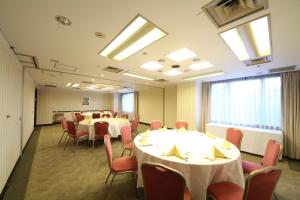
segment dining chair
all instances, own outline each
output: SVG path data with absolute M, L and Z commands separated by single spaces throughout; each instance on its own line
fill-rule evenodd
M 277 167 L 268 167 L 259 169 L 252 172 L 247 176 L 246 180 L 245 189 L 234 183 L 228 182 L 220 182 L 211 184 L 207 189 L 208 199 L 221 200 L 271 200 L 275 189 L 281 174 L 281 170 Z
M 110 118 L 110 114 L 108 113 L 104 113 L 103 115 L 102 113 L 102 118 L 106 118 L 104 117 L 109 118 Z
M 146 162 L 141 165 L 141 169 L 143 178 L 145 195 L 145 199 L 150 200 L 186 200 L 191 199 L 191 194 L 186 185 L 185 179 L 181 173 L 175 170 L 160 164 L 150 163 Z
M 114 112 L 113 117 L 114 118 L 116 118 L 118 114 L 118 112 Z
M 95 141 L 102 139 L 102 140 L 104 139 L 104 135 L 109 134 L 108 130 L 109 124 L 108 122 L 103 122 L 103 121 L 101 122 L 96 122 L 94 123 L 95 135 L 93 142 L 93 149 L 94 147 Z
M 131 152 L 133 147 L 132 140 L 132 136 L 131 127 L 128 125 L 124 125 L 126 126 L 122 126 L 121 131 L 121 139 L 123 150 L 121 156 L 123 156 L 125 151 L 129 151 L 129 155 L 131 155 Z
M 162 128 L 162 123 L 161 122 L 157 120 L 154 120 L 150 122 L 150 130 L 157 130 L 161 128 Z
M 78 127 L 79 122 L 84 120 L 84 115 L 78 114 L 80 115 L 76 115 L 76 123 Z
M 67 138 L 68 133 L 67 124 L 67 119 L 64 117 L 62 117 L 60 121 L 61 121 L 62 133 L 61 137 L 58 143 L 59 145 L 61 142 L 61 141 L 65 135 Z
M 81 114 L 78 112 L 76 112 L 72 114 L 73 120 L 75 123 L 76 121 L 76 116 Z
M 109 179 L 110 175 L 114 175 L 113 176 L 111 180 L 107 191 L 104 197 L 105 200 L 110 190 L 115 177 L 117 175 L 129 173 L 131 173 L 134 175 L 135 175 L 138 167 L 136 157 L 134 156 L 127 156 L 115 158 L 113 158 L 113 154 L 111 142 L 110 137 L 109 135 L 105 135 L 104 138 L 105 148 L 107 156 L 109 168 L 110 171 L 109 174 L 106 179 L 105 184 L 107 184 L 107 182 Z
M 259 164 L 244 160 L 242 160 L 242 166 L 244 175 L 245 174 L 249 174 L 253 171 L 267 166 L 276 166 L 281 155 L 282 155 L 283 147 L 283 146 L 278 143 L 274 140 L 270 139 L 267 144 L 266 147 L 265 151 L 264 156 L 260 164 Z
M 176 121 L 176 125 L 175 123 L 176 129 L 181 129 L 179 128 L 184 127 L 187 131 L 188 127 L 188 122 L 184 121 Z
M 129 117 L 127 113 L 123 113 L 122 116 L 122 118 L 128 119 L 128 117 Z
M 137 134 L 138 134 L 138 129 L 139 121 L 139 117 L 137 117 L 130 123 L 131 131 L 131 132 L 133 136 Z
M 233 128 L 227 128 L 226 133 L 226 140 L 233 144 L 240 150 L 241 145 L 243 136 L 243 132 L 239 129 Z
M 93 120 L 94 119 L 100 118 L 100 113 L 93 113 L 92 116 Z
M 68 139 L 65 145 L 64 149 L 65 151 L 66 147 L 72 137 L 74 140 L 75 143 L 76 141 L 76 150 L 80 141 L 87 140 L 88 138 L 88 132 L 84 131 L 76 131 L 76 129 L 74 124 L 75 123 L 71 121 L 67 121 L 67 129 L 69 138 Z M 74 153 L 76 152 L 74 151 L 73 151 Z

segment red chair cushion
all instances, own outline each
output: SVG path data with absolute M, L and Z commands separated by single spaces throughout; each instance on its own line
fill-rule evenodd
M 184 195 L 184 200 L 191 200 L 192 198 L 191 192 L 190 192 L 188 188 L 185 188 Z
M 84 137 L 87 137 L 88 136 L 88 132 L 84 131 L 78 131 L 77 133 L 77 137 L 80 139 Z
M 243 173 L 245 174 L 249 174 L 254 171 L 258 169 L 260 169 L 263 167 L 260 165 L 249 161 L 243 160 L 242 163 Z
M 209 195 L 213 196 L 215 199 L 220 200 L 241 200 L 243 199 L 243 195 L 244 189 L 239 186 L 233 183 L 229 182 L 218 182 L 220 183 L 215 183 L 210 185 L 207 190 L 208 194 Z
M 125 145 L 125 149 L 131 150 L 133 148 L 133 144 L 131 143 L 129 143 Z
M 112 164 L 112 171 L 116 173 L 121 172 L 129 171 L 133 171 L 137 170 L 137 161 L 135 156 L 124 156 L 126 157 L 121 157 L 113 159 Z

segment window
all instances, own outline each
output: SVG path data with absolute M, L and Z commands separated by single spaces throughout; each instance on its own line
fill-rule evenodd
M 281 82 L 280 77 L 276 76 L 277 77 L 267 77 L 252 79 L 229 81 L 212 83 L 211 88 L 211 97 L 210 118 L 212 123 L 217 123 L 252 127 L 270 129 L 281 129 Z
M 134 111 L 134 93 L 126 93 L 128 94 L 123 94 L 122 97 L 122 112 L 127 113 L 133 113 Z

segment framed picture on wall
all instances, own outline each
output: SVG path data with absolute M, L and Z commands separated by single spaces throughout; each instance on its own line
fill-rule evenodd
M 89 106 L 90 104 L 90 97 L 84 97 L 86 96 L 82 97 L 81 98 L 81 105 L 84 106 Z

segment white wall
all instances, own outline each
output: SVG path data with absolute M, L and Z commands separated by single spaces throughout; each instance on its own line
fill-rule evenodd
M 29 75 L 25 69 L 24 73 L 23 98 L 23 108 L 22 127 L 22 148 L 24 148 L 26 144 L 34 129 L 34 112 L 35 92 L 35 87 L 34 83 L 32 79 Z
M 11 50 L 9 45 L 0 32 L 0 190 L 1 192 L 10 174 L 13 169 L 20 154 L 21 146 L 21 117 L 22 113 L 21 109 L 22 103 L 22 78 L 23 70 L 21 65 L 16 57 Z
M 108 93 L 101 93 L 97 92 L 83 91 L 65 90 L 54 88 L 41 88 L 38 90 L 37 105 L 37 124 L 50 124 L 54 122 L 53 115 L 52 111 L 63 111 L 82 110 L 80 111 L 89 110 L 98 110 L 102 109 L 105 110 L 109 110 L 113 108 L 113 99 L 112 94 Z M 81 97 L 86 96 L 90 97 L 90 106 L 81 106 Z
M 165 88 L 164 101 L 164 125 L 168 127 L 169 128 L 175 128 L 175 123 L 177 119 L 177 86 L 175 85 L 171 86 L 169 86 Z
M 147 89 L 141 90 L 139 92 L 139 109 L 140 121 L 145 123 L 149 123 L 153 120 L 159 120 L 163 122 L 163 89 L 157 88 L 151 88 Z
M 200 110 L 200 104 L 199 97 L 200 89 L 199 83 L 193 82 L 191 83 L 181 84 L 177 85 L 177 120 L 184 120 L 188 122 L 189 124 L 189 129 L 192 130 L 198 130 L 199 128 L 199 124 L 200 120 L 199 116 Z

